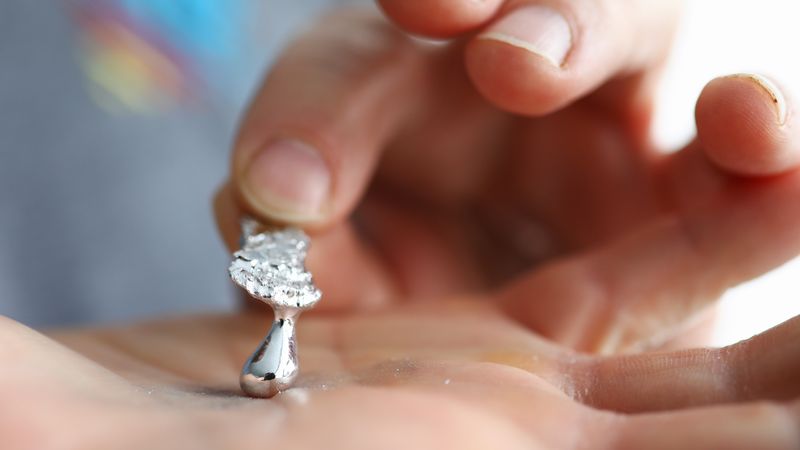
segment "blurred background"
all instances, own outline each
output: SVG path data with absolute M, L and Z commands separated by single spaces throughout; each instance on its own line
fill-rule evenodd
M 238 117 L 264 69 L 293 33 L 325 8 L 344 2 L 335 0 L 69 0 L 1 0 L 0 5 L 0 312 L 30 325 L 41 326 L 104 322 L 202 310 L 225 310 L 233 307 L 233 291 L 225 270 L 229 259 L 216 233 L 210 209 L 211 196 L 227 174 L 230 145 Z
M 229 258 L 215 232 L 209 199 L 227 174 L 229 149 L 238 116 L 263 71 L 291 36 L 327 8 L 358 0 L 168 0 L 3 0 L 0 4 L 0 313 L 34 326 L 66 325 L 124 320 L 193 311 L 225 311 L 234 307 L 234 291 L 224 271 Z M 694 136 L 693 104 L 706 81 L 721 74 L 750 71 L 772 75 L 790 88 L 800 86 L 800 60 L 793 54 L 800 39 L 800 3 L 790 0 L 690 0 L 660 93 L 654 138 L 666 148 L 678 147 Z M 768 275 L 729 292 L 723 300 L 714 340 L 719 345 L 745 338 L 800 313 L 800 259 Z

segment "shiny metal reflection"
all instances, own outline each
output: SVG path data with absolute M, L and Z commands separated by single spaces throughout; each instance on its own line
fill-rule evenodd
M 253 354 L 244 365 L 240 377 L 240 386 L 247 395 L 255 397 L 269 398 L 290 387 L 297 376 L 299 369 L 296 347 L 295 320 L 298 314 L 294 311 L 290 314 L 281 314 L 281 311 L 276 310 L 276 317 L 268 334 Z

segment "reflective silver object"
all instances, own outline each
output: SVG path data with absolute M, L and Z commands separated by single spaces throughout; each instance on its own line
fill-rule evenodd
M 298 364 L 295 331 L 295 324 L 301 312 L 313 306 L 321 298 L 321 293 L 315 286 L 311 275 L 305 268 L 306 253 L 309 245 L 309 238 L 302 230 L 295 228 L 269 229 L 257 234 L 260 224 L 246 217 L 242 222 L 242 248 L 233 254 L 234 258 L 229 267 L 229 274 L 234 282 L 245 289 L 250 295 L 270 305 L 274 312 L 274 321 L 266 337 L 243 367 L 240 378 L 240 386 L 246 394 L 255 397 L 271 397 L 291 386 L 297 376 L 299 368 Z

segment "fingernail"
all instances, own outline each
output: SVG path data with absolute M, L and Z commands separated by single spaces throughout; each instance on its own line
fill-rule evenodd
M 559 12 L 549 7 L 535 5 L 520 7 L 490 26 L 479 38 L 499 41 L 528 51 L 544 58 L 556 66 L 562 65 L 572 46 L 572 33 L 568 22 Z
M 755 82 L 762 90 L 766 92 L 773 105 L 777 120 L 779 125 L 784 125 L 787 118 L 787 105 L 786 100 L 782 92 L 778 86 L 766 77 L 757 74 L 747 73 L 738 74 L 732 75 L 730 76 L 734 78 L 743 78 Z
M 321 214 L 321 209 L 329 194 L 331 176 L 327 165 L 317 150 L 307 144 L 294 140 L 279 140 L 271 143 L 257 154 L 246 169 L 242 191 L 249 201 L 264 214 L 275 219 L 293 221 L 314 220 Z

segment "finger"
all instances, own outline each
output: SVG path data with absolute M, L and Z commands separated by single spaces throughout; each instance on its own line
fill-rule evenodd
M 625 350 L 637 350 L 661 344 L 675 335 L 677 326 L 703 311 L 710 301 L 721 293 L 719 286 L 707 286 L 701 291 L 693 282 L 696 271 L 701 270 L 701 261 L 697 261 L 693 244 L 679 221 L 673 218 L 665 218 L 638 232 L 617 240 L 604 247 L 546 264 L 507 286 L 499 295 L 499 301 L 509 315 L 544 336 L 564 346 L 585 352 L 607 354 Z
M 606 430 L 613 438 L 609 439 L 610 443 L 607 448 L 628 448 L 673 449 L 686 448 L 743 450 L 756 449 L 794 449 L 800 447 L 800 403 L 795 401 L 788 404 L 758 403 L 699 409 L 677 412 L 636 415 L 623 418 L 612 430 Z
M 231 177 L 236 192 L 250 212 L 262 218 L 319 227 L 333 223 L 350 212 L 366 185 L 383 144 L 425 96 L 424 85 L 423 55 L 405 37 L 370 14 L 350 11 L 326 18 L 321 24 L 292 44 L 278 61 L 262 85 L 243 121 L 234 151 Z
M 763 85 L 765 78 L 739 75 L 714 80 L 698 101 L 698 141 L 666 159 L 661 174 L 665 196 L 682 217 L 686 227 L 707 263 L 706 269 L 697 275 L 708 283 L 715 283 L 728 287 L 759 275 L 789 260 L 800 252 L 800 241 L 795 231 L 800 224 L 800 216 L 792 213 L 800 191 L 800 173 L 797 169 L 800 146 L 800 134 L 796 133 L 797 120 L 790 112 L 793 108 L 790 97 L 780 93 L 776 84 L 769 82 L 771 91 Z M 722 132 L 720 118 L 727 118 L 726 132 Z M 729 96 L 728 102 L 723 101 L 722 92 Z M 730 140 L 732 134 L 739 141 Z M 748 177 L 738 176 L 747 172 Z
M 426 105 L 388 145 L 376 176 L 382 189 L 397 192 L 419 204 L 445 209 L 472 203 L 484 188 L 487 180 L 495 170 L 504 153 L 497 150 L 506 146 L 512 118 L 492 106 L 475 91 L 463 68 L 463 45 L 449 45 L 431 55 L 428 71 L 430 84 L 437 87 L 435 93 L 426 100 Z
M 497 105 L 512 112 L 529 115 L 542 115 L 557 109 L 585 95 L 611 79 L 629 78 L 641 83 L 641 77 L 634 76 L 646 70 L 660 66 L 667 53 L 675 25 L 680 2 L 666 0 L 621 2 L 613 0 L 582 1 L 578 0 L 510 0 L 495 19 L 471 41 L 466 51 L 467 69 L 478 90 Z M 629 99 L 611 98 L 609 104 L 622 103 L 635 97 Z M 626 92 L 617 86 L 615 92 Z
M 407 31 L 414 33 L 432 37 L 450 37 L 470 31 L 482 25 L 491 18 L 504 1 L 502 0 L 485 0 L 481 1 L 459 0 L 378 0 L 379 4 L 386 14 L 396 23 Z
M 668 410 L 724 403 L 764 400 L 786 401 L 800 396 L 800 345 L 800 317 L 796 317 L 754 338 L 721 349 L 696 349 L 665 353 L 651 353 L 582 360 L 569 369 L 567 392 L 573 392 L 577 399 L 594 407 L 629 413 L 638 412 Z
M 655 344 L 681 330 L 677 327 L 699 314 L 728 288 L 757 276 L 789 260 L 800 252 L 800 237 L 796 232 L 800 222 L 800 212 L 792 207 L 800 196 L 800 174 L 796 171 L 778 178 L 760 182 L 736 183 L 674 215 L 663 216 L 636 232 L 600 248 L 558 261 L 538 269 L 511 285 L 500 294 L 500 300 L 512 316 L 546 336 L 565 345 L 586 351 L 609 352 L 643 343 Z
M 762 76 L 753 74 L 740 74 L 720 78 L 708 83 L 697 102 L 696 113 L 699 140 L 708 158 L 722 169 L 735 174 L 750 176 L 773 175 L 793 168 L 800 164 L 800 125 L 788 109 L 789 100 L 777 84 Z
M 800 173 L 796 170 L 768 178 L 752 179 L 735 177 L 709 163 L 706 141 L 712 146 L 727 139 L 720 130 L 705 130 L 707 125 L 718 126 L 705 104 L 700 108 L 698 131 L 707 137 L 657 164 L 655 185 L 662 191 L 663 214 L 643 225 L 638 232 L 613 241 L 606 246 L 565 259 L 538 270 L 509 289 L 503 298 L 513 315 L 547 336 L 567 345 L 588 351 L 609 352 L 649 338 L 652 345 L 680 330 L 675 328 L 698 315 L 728 288 L 757 276 L 780 265 L 800 253 L 800 238 L 795 231 L 800 224 L 800 215 L 792 206 L 800 196 Z M 754 112 L 739 115 L 718 108 L 716 114 L 730 118 L 726 125 L 731 130 L 750 128 L 757 122 L 759 131 L 743 141 L 740 147 L 730 147 L 719 155 L 751 154 L 739 148 L 758 148 L 751 158 L 759 158 L 763 167 L 791 169 L 791 158 L 785 155 L 798 147 L 798 138 L 788 129 L 793 126 L 791 113 L 782 125 L 772 96 L 752 79 L 719 80 L 732 96 L 736 91 L 756 96 L 748 101 Z M 786 138 L 774 139 L 776 133 L 780 133 Z M 715 99 L 711 97 L 700 101 L 708 103 Z M 792 110 L 785 96 L 786 110 Z M 728 104 L 728 109 L 740 108 Z

